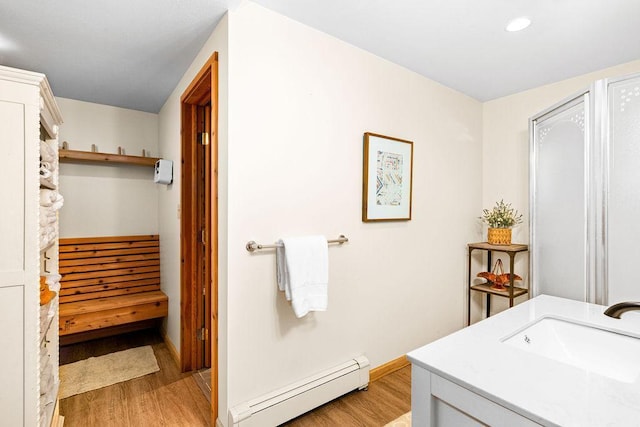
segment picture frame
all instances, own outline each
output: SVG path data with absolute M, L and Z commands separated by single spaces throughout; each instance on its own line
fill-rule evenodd
M 365 132 L 364 136 L 363 153 L 363 181 L 362 222 L 393 221 L 404 221 L 411 220 L 413 153 L 413 142 L 370 132 Z

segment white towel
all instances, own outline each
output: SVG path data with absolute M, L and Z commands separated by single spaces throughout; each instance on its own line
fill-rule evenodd
M 281 239 L 276 242 L 277 245 L 276 250 L 276 269 L 278 286 L 280 291 L 284 291 L 287 301 L 291 301 L 291 291 L 289 281 L 289 277 L 287 269 L 285 253 L 285 249 L 283 241 Z
M 41 189 L 40 192 L 40 206 L 48 207 L 52 206 L 53 202 L 56 200 L 57 196 L 57 192 L 54 190 L 45 189 Z
M 56 213 L 51 207 L 46 207 L 40 206 L 40 210 L 39 219 L 40 226 L 45 227 L 56 222 L 57 218 Z
M 40 141 L 40 156 L 42 161 L 47 162 L 55 162 L 56 158 L 56 153 L 54 149 L 46 142 L 44 141 Z
M 53 273 L 44 274 L 46 278 L 45 283 L 50 286 L 49 287 L 51 291 L 59 292 L 61 287 L 60 282 L 62 276 L 58 274 Z
M 55 215 L 55 214 L 52 216 L 41 216 L 39 222 L 40 227 L 46 227 L 51 225 L 55 223 L 57 219 Z
M 43 178 L 50 178 L 52 175 L 52 171 L 41 165 L 39 171 L 40 177 Z
M 41 251 L 49 247 L 57 236 L 56 229 L 50 225 L 45 227 L 40 227 L 39 239 L 40 249 Z
M 54 190 L 44 189 L 40 189 L 40 207 L 50 208 L 54 212 L 58 210 L 62 207 L 64 203 L 64 199 L 62 195 L 58 191 Z
M 284 290 L 287 299 L 291 301 L 294 312 L 299 319 L 304 316 L 310 311 L 326 311 L 328 304 L 328 247 L 326 238 L 322 236 L 305 236 L 305 237 L 282 238 L 283 248 L 278 248 L 277 255 L 277 263 L 278 285 L 280 290 Z
M 55 211 L 59 210 L 63 205 L 64 203 L 64 199 L 62 195 L 57 192 L 56 193 L 56 198 L 53 202 L 51 208 Z

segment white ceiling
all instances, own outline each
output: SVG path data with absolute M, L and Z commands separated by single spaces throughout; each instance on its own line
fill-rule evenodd
M 45 73 L 56 96 L 152 112 L 158 112 L 228 7 L 228 0 L 0 0 L 0 64 Z
M 640 58 L 640 0 L 255 0 L 255 2 L 387 59 L 475 98 L 484 101 Z M 45 72 L 57 96 L 153 112 L 158 111 L 223 14 L 240 0 L 0 0 L 0 64 Z M 533 25 L 519 33 L 508 33 L 503 29 L 508 20 L 523 15 L 530 17 Z

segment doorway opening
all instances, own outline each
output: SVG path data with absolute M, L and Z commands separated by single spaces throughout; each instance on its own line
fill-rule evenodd
M 217 420 L 217 317 L 218 301 L 217 262 L 218 240 L 217 169 L 218 55 L 215 51 L 181 96 L 181 148 L 182 152 L 181 199 L 181 335 L 180 351 L 182 372 L 211 368 L 211 395 L 212 421 Z

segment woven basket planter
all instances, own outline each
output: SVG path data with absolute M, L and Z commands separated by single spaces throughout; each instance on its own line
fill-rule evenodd
M 509 228 L 488 228 L 488 243 L 495 245 L 510 245 L 511 243 L 512 230 Z

